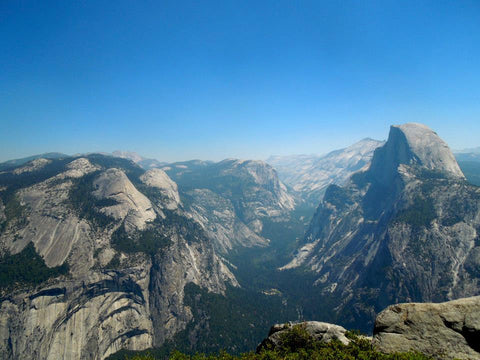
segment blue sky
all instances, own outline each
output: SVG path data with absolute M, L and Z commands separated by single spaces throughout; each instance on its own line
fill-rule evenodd
M 322 153 L 346 146 L 365 137 L 386 139 L 390 125 L 413 121 L 427 124 L 454 148 L 480 147 L 480 1 L 418 1 L 363 0 L 325 1 L 262 0 L 172 1 L 93 1 L 3 0 L 0 5 L 0 161 L 50 151 L 72 153 L 98 151 L 129 150 L 165 161 L 185 160 L 194 158 L 218 160 L 228 157 L 263 159 L 272 154 Z

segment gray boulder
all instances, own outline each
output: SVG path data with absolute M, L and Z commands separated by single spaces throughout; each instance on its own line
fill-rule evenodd
M 414 303 L 391 305 L 376 317 L 374 332 L 374 343 L 378 350 L 388 353 L 415 350 L 434 357 L 444 359 L 480 359 L 480 296 L 476 296 L 442 303 Z
M 276 324 L 271 327 L 268 337 L 262 341 L 256 350 L 258 354 L 262 349 L 274 349 L 282 345 L 282 337 L 294 326 L 300 326 L 306 330 L 312 338 L 318 341 L 326 343 L 336 339 L 345 345 L 349 345 L 350 341 L 345 335 L 346 329 L 337 325 L 328 323 L 315 321 L 306 321 L 308 322 L 294 323 Z

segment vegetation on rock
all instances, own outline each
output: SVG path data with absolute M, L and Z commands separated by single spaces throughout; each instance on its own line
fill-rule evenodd
M 278 359 L 287 360 L 354 360 L 358 359 L 367 360 L 430 360 L 433 359 L 420 353 L 414 352 L 388 354 L 384 354 L 376 350 L 369 339 L 352 332 L 347 332 L 346 335 L 351 341 L 349 345 L 343 345 L 340 341 L 336 340 L 326 343 L 313 339 L 311 335 L 300 325 L 296 325 L 282 335 L 280 343 L 282 344 L 274 349 L 266 349 L 258 353 L 249 352 L 238 355 L 232 355 L 223 351 L 217 354 L 198 354 L 190 355 L 177 351 L 173 351 L 169 356 L 163 357 L 157 357 L 151 353 L 147 352 L 130 356 L 125 356 L 124 359 L 133 360 L 153 360 L 167 358 L 171 360 L 274 360 Z
M 8 254 L 0 259 L 0 289 L 6 289 L 10 288 L 16 284 L 29 285 L 37 285 L 53 277 L 56 277 L 67 274 L 69 270 L 68 264 L 64 263 L 63 265 L 51 268 L 47 267 L 43 259 L 36 251 L 34 245 L 30 242 L 20 253 L 12 255 Z
M 26 224 L 27 220 L 25 214 L 25 207 L 21 205 L 21 204 L 17 196 L 12 196 L 9 200 L 5 205 L 5 218 L 3 222 L 0 222 L 0 233 L 2 233 L 4 229 L 6 229 L 8 225 L 12 223 L 16 223 L 20 227 Z
M 93 224 L 99 228 L 103 228 L 113 223 L 115 219 L 112 217 L 104 214 L 99 211 L 101 207 L 116 205 L 117 201 L 110 199 L 98 199 L 93 194 L 94 189 L 93 182 L 95 178 L 99 174 L 99 170 L 74 180 L 74 184 L 71 189 L 68 199 L 70 206 L 76 210 L 77 210 L 79 216 Z
M 426 197 L 424 198 L 419 196 L 415 197 L 412 205 L 406 209 L 400 211 L 394 221 L 401 222 L 408 224 L 414 228 L 418 229 L 422 227 L 428 227 L 433 220 L 435 219 L 436 215 L 434 207 L 432 200 Z
M 158 250 L 168 246 L 171 242 L 160 226 L 154 222 L 158 226 L 152 226 L 142 231 L 135 232 L 131 234 L 126 232 L 124 226 L 120 226 L 112 235 L 112 246 L 117 250 L 126 253 L 131 253 L 142 252 L 152 256 L 156 254 Z

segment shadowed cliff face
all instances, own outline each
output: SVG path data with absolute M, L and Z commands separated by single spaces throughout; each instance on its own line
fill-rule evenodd
M 479 239 L 480 223 L 480 189 L 467 183 L 446 144 L 431 130 L 421 124 L 406 124 L 398 126 L 392 126 L 387 144 L 376 150 L 369 169 L 353 175 L 345 187 L 332 186 L 327 189 L 324 200 L 319 206 L 304 240 L 291 262 L 282 269 L 303 267 L 317 274 L 315 285 L 322 288 L 325 296 L 337 299 L 338 306 L 335 310 L 343 324 L 362 327 L 370 332 L 374 313 L 391 303 L 407 301 L 437 301 L 478 294 L 479 272 L 473 269 L 480 265 L 480 243 Z
M 144 263 L 146 269 L 131 269 L 129 274 L 120 272 L 98 273 L 83 282 L 57 282 L 56 287 L 49 287 L 42 290 L 16 294 L 1 302 L 1 334 L 0 353 L 2 358 L 55 359 L 63 358 L 86 359 L 101 358 L 117 351 L 123 347 L 141 349 L 152 345 L 152 326 L 148 312 L 148 301 L 145 297 L 149 265 Z

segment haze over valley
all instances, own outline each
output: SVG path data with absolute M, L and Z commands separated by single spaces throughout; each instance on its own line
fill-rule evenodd
M 442 301 L 478 295 L 478 242 L 480 190 L 474 185 L 478 170 L 466 178 L 447 145 L 427 126 L 412 123 L 392 127 L 387 142 L 367 139 L 319 157 L 271 157 L 268 161 L 229 159 L 217 162 L 195 160 L 168 164 L 125 152 L 68 156 L 57 152 L 0 164 L 0 206 L 2 257 L 2 320 L 4 337 L 0 348 L 5 359 L 31 353 L 33 358 L 89 358 L 101 353 L 103 358 L 122 349 L 140 350 L 148 348 L 169 349 L 172 345 L 185 351 L 247 351 L 257 344 L 273 322 L 317 319 L 371 332 L 375 315 L 389 304 L 416 301 Z M 67 333 L 84 334 L 69 340 Z
M 480 4 L 476 1 L 292 1 L 288 0 L 154 1 L 4 1 L 0 1 L 0 350 L 0 360 L 305 360 L 316 359 L 437 360 L 480 359 L 480 66 Z

